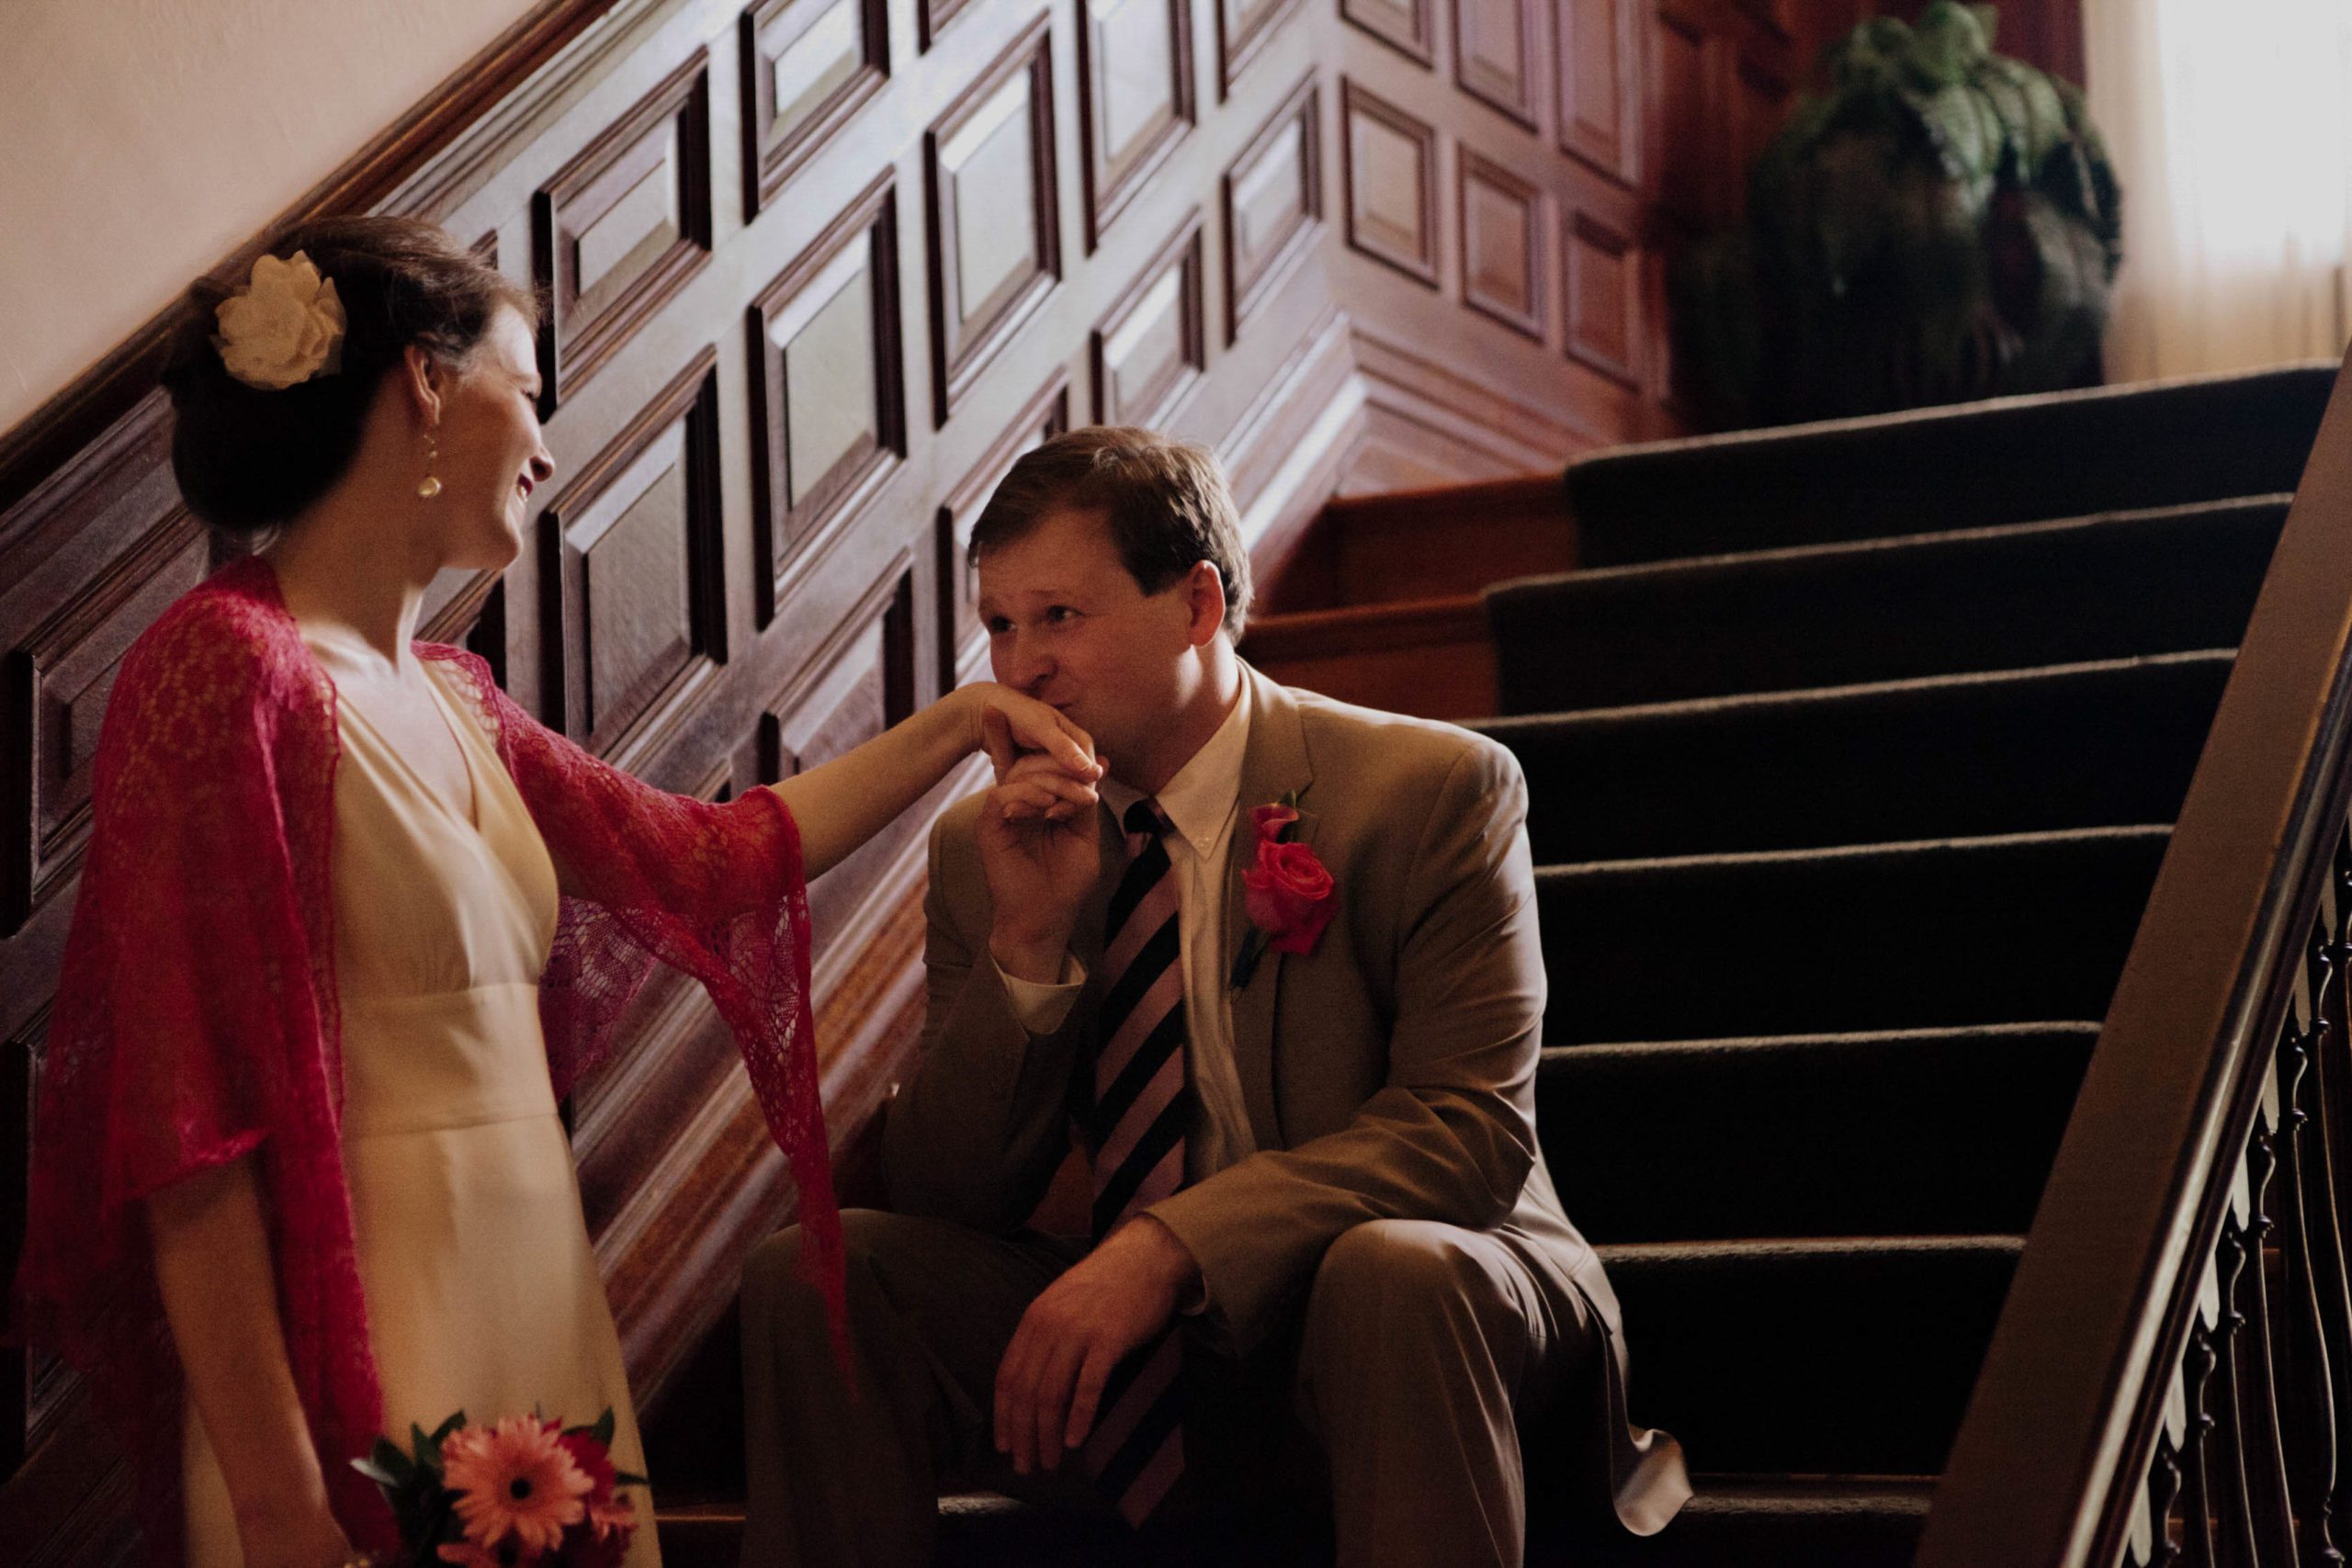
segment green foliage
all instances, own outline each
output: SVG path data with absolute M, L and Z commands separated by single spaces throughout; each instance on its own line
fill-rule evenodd
M 460 1525 L 454 1509 L 455 1495 L 445 1488 L 442 1447 L 449 1437 L 466 1426 L 466 1416 L 459 1410 L 428 1435 L 419 1425 L 411 1424 L 411 1453 L 404 1453 L 390 1438 L 379 1437 L 367 1459 L 352 1461 L 353 1467 L 378 1485 L 391 1508 L 403 1542 L 409 1543 L 418 1568 L 438 1568 L 437 1546 L 460 1540 Z
M 1750 173 L 1747 221 L 1696 248 L 1674 278 L 1677 327 L 1715 420 L 1736 425 L 1852 414 L 2083 384 L 2095 377 L 2111 281 L 2120 258 L 2119 196 L 2103 146 L 2074 86 L 1993 51 L 1995 6 L 1935 0 L 1916 26 L 1875 17 L 1824 51 L 1816 71 L 1823 87 L 1804 96 Z

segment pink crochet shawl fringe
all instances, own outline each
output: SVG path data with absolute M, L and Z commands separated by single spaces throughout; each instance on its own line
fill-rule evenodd
M 362 1548 L 394 1547 L 389 1511 L 348 1461 L 370 1447 L 381 1420 L 340 1147 L 341 1075 L 330 874 L 337 728 L 334 689 L 304 644 L 267 565 L 254 558 L 228 567 L 169 607 L 127 655 L 104 724 L 94 777 L 94 826 L 42 1063 L 27 1237 L 17 1283 L 18 1326 L 32 1342 L 53 1346 L 85 1376 L 135 1461 L 153 1559 L 167 1565 L 182 1559 L 182 1376 L 158 1295 L 142 1199 L 175 1181 L 252 1154 L 266 1201 L 286 1347 L 337 1515 Z M 563 876 L 560 927 L 539 991 L 548 1066 L 559 1097 L 605 1057 L 622 1015 L 658 962 L 697 978 L 734 1032 L 771 1129 L 797 1179 L 810 1274 L 826 1293 L 842 1349 L 842 1263 L 810 1018 L 809 939 L 798 829 L 776 795 L 764 788 L 724 807 L 661 792 L 607 765 L 534 720 L 499 689 L 481 659 L 450 647 L 417 646 L 467 676 L 480 713 Z

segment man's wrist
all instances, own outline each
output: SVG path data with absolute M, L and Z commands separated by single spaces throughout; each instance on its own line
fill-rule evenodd
M 1148 1213 L 1138 1214 L 1132 1224 L 1138 1232 L 1148 1234 L 1166 1280 L 1172 1288 L 1176 1308 L 1181 1312 L 1195 1312 L 1204 1300 L 1204 1281 L 1196 1258 L 1174 1230 L 1157 1216 Z
M 1001 971 L 1011 977 L 1044 986 L 1060 983 L 1069 942 L 1069 931 L 1048 932 L 999 933 L 991 937 L 990 953 Z

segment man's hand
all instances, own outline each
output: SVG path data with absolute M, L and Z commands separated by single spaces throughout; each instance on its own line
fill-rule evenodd
M 1002 757 L 999 763 L 1001 782 L 986 796 L 976 829 L 977 844 L 996 913 L 989 948 L 998 964 L 1008 975 L 1046 985 L 1057 982 L 1079 910 L 1100 874 L 1100 845 L 1093 783 L 1074 778 L 1051 756 L 1041 752 Z
M 1118 1363 L 1157 1336 L 1170 1321 L 1182 1292 L 1198 1278 L 1198 1264 L 1171 1230 L 1150 1215 L 1140 1215 L 1112 1233 L 1091 1254 L 1063 1274 L 1031 1303 L 1004 1354 L 995 1383 L 995 1443 L 1023 1476 L 1040 1467 L 1054 1470 L 1065 1450 L 1079 1448 L 1091 1431 L 1105 1382 Z

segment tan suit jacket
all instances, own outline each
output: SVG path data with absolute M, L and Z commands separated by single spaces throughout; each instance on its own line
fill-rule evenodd
M 1358 708 L 1276 684 L 1244 666 L 1255 704 L 1241 776 L 1240 810 L 1298 792 L 1295 840 L 1311 846 L 1333 875 L 1340 908 L 1313 953 L 1267 953 L 1232 1001 L 1233 1050 L 1258 1153 L 1151 1207 L 1198 1259 L 1208 1297 L 1203 1327 L 1224 1350 L 1245 1356 L 1304 1301 L 1326 1249 L 1348 1227 L 1382 1218 L 1437 1220 L 1502 1237 L 1550 1289 L 1578 1294 L 1608 1336 L 1602 1420 L 1614 1510 L 1631 1530 L 1658 1529 L 1690 1494 L 1678 1445 L 1627 1423 L 1619 1304 L 1597 1256 L 1563 1213 L 1535 1136 L 1532 1093 L 1546 992 L 1521 769 L 1503 747 L 1453 726 Z M 1072 1095 L 1095 1025 L 1103 919 L 1125 854 L 1107 807 L 1099 814 L 1103 868 L 1072 943 L 1091 979 L 1059 1030 L 1033 1038 L 1020 1023 L 987 951 L 993 908 L 976 846 L 977 795 L 949 810 L 932 835 L 927 942 L 928 1010 L 917 1067 L 887 1112 L 883 1175 L 894 1207 L 1007 1232 L 1028 1217 L 1069 1148 Z M 1248 931 L 1241 874 L 1254 860 L 1254 834 L 1237 826 L 1227 874 L 1227 974 Z

